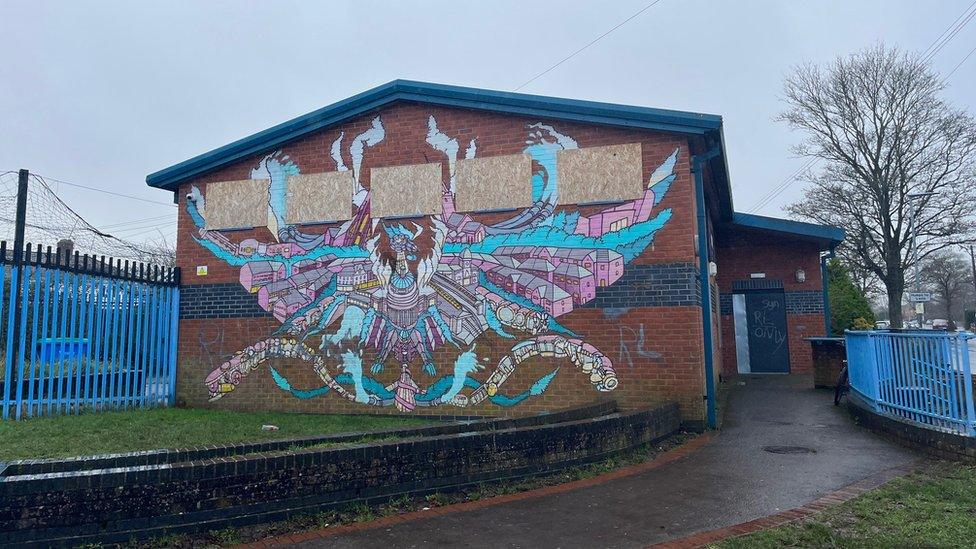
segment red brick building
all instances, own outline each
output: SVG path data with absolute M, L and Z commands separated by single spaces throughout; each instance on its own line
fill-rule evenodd
M 804 372 L 812 365 L 805 337 L 825 334 L 821 257 L 844 237 L 840 229 L 734 213 L 719 116 L 400 81 L 395 81 L 160 171 L 146 178 L 150 186 L 173 191 L 180 208 L 177 260 L 184 273 L 181 293 L 178 398 L 184 405 L 314 412 L 367 412 L 465 416 L 538 413 L 611 396 L 627 409 L 677 400 L 685 422 L 701 424 L 714 419 L 714 388 L 721 374 L 740 372 Z

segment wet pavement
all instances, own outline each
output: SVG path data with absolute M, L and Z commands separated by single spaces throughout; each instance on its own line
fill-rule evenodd
M 303 547 L 373 548 L 406 547 L 524 547 L 528 548 L 613 547 L 638 547 L 755 519 L 806 504 L 820 496 L 884 470 L 915 461 L 919 455 L 885 441 L 851 422 L 843 408 L 832 406 L 832 391 L 815 390 L 810 376 L 744 376 L 732 381 L 723 430 L 710 443 L 681 459 L 649 471 L 576 490 L 376 528 L 304 542 Z

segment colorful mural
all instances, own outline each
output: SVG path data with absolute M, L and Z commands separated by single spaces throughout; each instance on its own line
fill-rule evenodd
M 455 168 L 463 149 L 457 139 L 439 131 L 436 119 L 430 115 L 426 142 L 435 154 L 447 159 L 449 180 L 444 181 L 442 214 L 410 220 L 370 219 L 370 191 L 362 183 L 361 168 L 370 148 L 388 138 L 380 116 L 373 119 L 370 128 L 347 143 L 341 133 L 329 150 L 337 171 L 348 170 L 341 153 L 346 145 L 355 183 L 352 219 L 316 234 L 285 222 L 285 178 L 300 173 L 297 165 L 281 152 L 266 156 L 252 172 L 252 178 L 269 180 L 268 227 L 277 240 L 267 243 L 248 238 L 235 243 L 225 233 L 205 229 L 206 196 L 193 186 L 186 208 L 197 229 L 193 237 L 217 258 L 240 269 L 240 284 L 282 324 L 274 333 L 239 351 L 204 380 L 212 401 L 231 393 L 252 372 L 274 358 L 299 359 L 312 367 L 324 384 L 314 389 L 295 388 L 275 367 L 269 369 L 278 386 L 298 398 L 313 398 L 332 392 L 351 401 L 372 406 L 394 406 L 402 412 L 442 405 L 473 406 L 485 401 L 508 407 L 544 392 L 565 361 L 583 373 L 596 391 L 613 391 L 620 381 L 610 358 L 559 323 L 558 318 L 595 298 L 598 287 L 610 286 L 622 277 L 628 263 L 646 249 L 671 216 L 670 208 L 652 214 L 674 180 L 677 149 L 649 176 L 642 197 L 584 216 L 574 208 L 557 207 L 560 186 L 555 152 L 579 147 L 574 139 L 543 123 L 528 125 L 525 152 L 533 158 L 533 205 L 498 223 L 484 224 L 468 214 L 454 211 Z M 548 357 L 555 367 L 520 394 L 506 394 L 502 387 L 523 361 L 535 356 Z M 489 331 L 506 340 L 520 340 L 488 371 L 478 337 Z M 447 373 L 439 374 L 434 351 L 454 348 L 456 356 Z M 399 369 L 395 381 L 384 384 L 375 378 L 388 366 Z M 476 139 L 463 146 L 464 159 L 476 157 Z

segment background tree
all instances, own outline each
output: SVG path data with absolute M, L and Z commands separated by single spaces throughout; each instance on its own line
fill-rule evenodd
M 867 298 L 850 277 L 849 271 L 839 259 L 832 259 L 828 264 L 828 279 L 829 283 L 828 296 L 831 318 L 831 328 L 834 335 L 842 335 L 845 329 L 854 329 L 859 319 L 873 327 L 875 318 Z
M 864 268 L 858 263 L 853 263 L 847 262 L 845 266 L 849 273 L 851 280 L 861 293 L 871 301 L 875 301 L 879 298 L 884 296 L 885 292 L 883 285 L 874 272 Z
M 820 160 L 820 168 L 804 176 L 812 184 L 801 201 L 789 207 L 789 211 L 799 217 L 846 229 L 847 237 L 838 254 L 854 268 L 872 272 L 884 285 L 892 327 L 902 326 L 902 305 L 906 269 L 938 250 L 969 240 L 972 223 L 976 145 L 976 123 L 969 114 L 946 103 L 940 96 L 946 84 L 917 56 L 879 45 L 822 67 L 809 64 L 798 67 L 784 82 L 786 109 L 779 118 L 806 135 L 804 141 L 795 149 L 798 154 Z M 916 220 L 918 232 L 917 253 L 911 247 L 910 206 L 919 213 Z M 912 201 L 908 195 L 915 193 L 937 193 Z
M 973 291 L 972 298 L 967 303 L 966 312 L 973 311 L 973 315 L 976 315 L 976 246 L 970 244 L 966 250 L 968 253 L 970 262 L 971 278 L 973 285 Z M 970 320 L 970 315 L 966 314 L 966 330 L 972 329 L 973 321 Z
M 957 306 L 961 304 L 963 296 L 968 296 L 971 283 L 969 261 L 954 251 L 944 250 L 931 255 L 921 268 L 921 277 L 925 283 L 938 297 L 945 309 L 946 318 L 949 322 L 950 330 L 955 328 L 954 320 L 960 317 Z
M 164 235 L 160 234 L 159 238 L 155 240 L 148 240 L 142 244 L 138 250 L 133 253 L 136 260 L 150 263 L 155 265 L 176 267 L 176 251 L 175 244 L 170 242 Z

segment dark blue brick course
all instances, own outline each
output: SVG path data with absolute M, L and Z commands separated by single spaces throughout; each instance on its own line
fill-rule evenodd
M 817 290 L 806 290 L 804 291 L 789 291 L 785 292 L 785 298 L 787 313 L 793 315 L 816 314 L 823 314 L 823 309 L 822 292 Z M 722 315 L 733 315 L 732 294 L 726 293 L 722 293 L 719 298 L 721 311 Z
M 233 283 L 221 284 L 184 286 L 180 287 L 180 319 L 242 318 L 268 317 L 272 314 L 264 310 L 257 304 L 257 296 L 246 291 L 240 284 Z
M 701 289 L 696 266 L 690 262 L 652 265 L 629 265 L 621 279 L 611 286 L 597 289 L 596 298 L 582 307 L 586 308 L 611 308 L 665 306 L 701 306 Z M 249 293 L 237 283 L 185 286 L 181 287 L 180 304 L 180 319 L 268 317 L 272 315 L 258 306 L 256 295 Z
M 806 291 L 798 291 L 786 292 L 786 306 L 788 314 L 819 314 L 823 313 L 823 296 L 822 291 L 812 290 Z
M 651 265 L 628 265 L 622 278 L 609 287 L 597 288 L 595 299 L 584 305 L 583 308 L 611 308 L 667 306 L 701 306 L 701 290 L 697 267 L 692 263 L 671 263 Z

